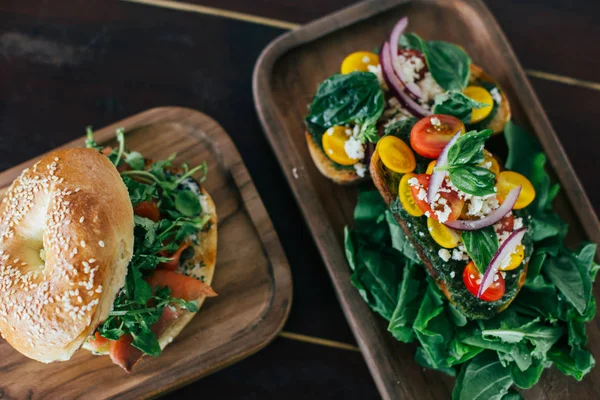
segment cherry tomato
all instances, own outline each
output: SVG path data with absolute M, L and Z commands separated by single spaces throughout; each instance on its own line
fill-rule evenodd
M 479 86 L 468 86 L 463 93 L 468 97 L 478 102 L 483 103 L 488 105 L 481 108 L 472 108 L 471 124 L 479 122 L 485 119 L 492 111 L 494 102 L 492 97 L 490 93 L 484 88 Z
M 416 166 L 416 161 L 413 153 L 409 146 L 405 142 L 398 138 L 393 136 L 384 136 L 377 144 L 377 150 L 384 165 L 389 169 L 395 172 L 402 173 L 412 172 Z
M 363 51 L 360 51 L 349 54 L 343 61 L 341 67 L 341 74 L 347 74 L 352 72 L 359 71 L 368 72 L 368 66 L 375 66 L 379 64 L 379 56 L 371 52 Z
M 486 167 L 497 176 L 500 172 L 500 166 L 498 160 L 494 157 L 492 153 L 485 149 L 484 150 L 484 162 L 479 166 Z M 489 163 L 489 167 L 488 167 L 488 163 Z
M 328 129 L 322 136 L 322 145 L 326 155 L 335 162 L 341 165 L 352 165 L 357 163 L 359 159 L 350 158 L 346 152 L 345 148 L 345 144 L 350 137 L 352 132 L 351 129 L 343 126 L 336 126 Z
M 473 262 L 471 261 L 465 268 L 463 272 L 463 280 L 468 291 L 475 296 L 477 296 L 483 275 L 479 271 Z M 490 287 L 482 294 L 481 300 L 491 302 L 496 301 L 502 298 L 505 292 L 505 283 L 504 279 L 498 272 L 497 277 Z
M 432 159 L 437 159 L 446 145 L 457 132 L 465 132 L 465 126 L 459 119 L 448 115 L 437 114 L 423 118 L 413 126 L 410 135 L 410 142 L 413 149 L 419 154 L 424 157 Z
M 429 185 L 430 175 L 424 174 L 419 174 L 414 177 L 418 180 L 418 185 L 410 185 L 413 199 L 418 208 L 422 210 L 425 213 L 429 213 L 428 217 L 438 220 L 438 216 L 435 211 L 440 212 L 444 210 L 445 206 L 442 204 L 437 204 L 434 210 L 432 209 L 427 201 L 427 189 Z M 440 196 L 446 200 L 446 205 L 450 207 L 451 211 L 446 220 L 451 221 L 458 219 L 460 216 L 465 203 L 464 199 L 460 198 L 457 192 L 452 190 L 440 192 Z M 441 186 L 445 190 L 449 189 L 448 188 L 445 183 Z
M 511 190 L 520 185 L 521 187 L 521 191 L 513 209 L 521 209 L 527 207 L 535 198 L 536 193 L 534 188 L 530 181 L 525 176 L 513 171 L 504 171 L 497 175 L 497 184 L 496 182 L 498 198 L 501 204 Z
M 459 243 L 460 237 L 458 233 L 453 229 L 446 226 L 440 223 L 436 220 L 432 218 L 428 218 L 427 223 L 428 229 L 430 234 L 436 243 L 445 248 L 451 249 L 457 247 Z
M 521 244 L 519 245 L 518 245 L 515 251 L 509 256 L 510 258 L 508 264 L 499 268 L 502 271 L 509 271 L 515 269 L 522 264 L 522 263 L 524 259 L 524 248 L 522 244 Z
M 160 221 L 160 212 L 156 203 L 151 201 L 146 201 L 139 204 L 135 206 L 133 210 L 135 215 L 142 217 L 147 218 L 155 222 Z
M 413 197 L 411 188 L 408 181 L 416 176 L 415 174 L 411 173 L 406 173 L 402 178 L 399 184 L 398 195 L 401 203 L 403 207 L 409 215 L 417 217 L 422 216 L 424 213 L 417 205 Z
M 501 225 L 497 232 L 499 234 L 503 233 L 504 232 L 512 232 L 514 229 L 514 216 L 511 212 L 502 218 L 499 222 Z

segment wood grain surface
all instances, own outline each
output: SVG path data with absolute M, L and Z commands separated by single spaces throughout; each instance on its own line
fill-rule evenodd
M 109 357 L 94 356 L 85 350 L 79 350 L 70 361 L 46 365 L 28 359 L 14 350 L 5 341 L 0 341 L 0 398 L 136 398 L 154 396 L 220 369 L 254 353 L 269 343 L 281 329 L 288 315 L 292 298 L 291 276 L 288 264 L 270 220 L 245 166 L 232 142 L 221 126 L 205 115 L 190 109 L 169 107 L 153 109 L 118 122 L 96 132 L 96 142 L 114 144 L 114 131 L 119 127 L 126 128 L 126 145 L 151 159 L 164 159 L 175 152 L 179 155 L 174 162 L 189 162 L 192 166 L 206 161 L 208 165 L 208 177 L 204 184 L 216 204 L 219 221 L 219 245 L 213 286 L 220 296 L 207 301 L 193 320 L 158 358 L 145 357 L 129 375 L 113 364 Z M 33 159 L 0 174 L 1 194 L 22 169 L 34 163 Z M 83 146 L 82 138 L 61 147 Z
M 514 121 L 534 131 L 548 156 L 555 176 L 564 188 L 556 202 L 556 210 L 570 225 L 568 242 L 577 243 L 584 239 L 600 242 L 600 225 L 593 209 L 531 86 L 504 35 L 483 3 L 477 0 L 422 0 L 409 3 L 401 0 L 364 2 L 284 35 L 273 43 L 263 52 L 256 65 L 253 84 L 256 105 L 266 133 L 290 184 L 331 276 L 346 316 L 355 334 L 383 398 L 421 398 L 425 392 L 432 398 L 448 398 L 452 382 L 440 373 L 422 370 L 412 359 L 414 347 L 395 343 L 385 328 L 383 320 L 370 311 L 350 281 L 342 243 L 344 226 L 351 224 L 357 189 L 337 186 L 322 176 L 311 161 L 304 137 L 303 117 L 319 82 L 337 71 L 344 56 L 353 51 L 373 49 L 385 40 L 397 20 L 405 14 L 410 17 L 409 31 L 415 31 L 427 39 L 441 39 L 463 45 L 474 61 L 498 80 L 511 100 Z M 541 384 L 526 393 L 528 397 L 537 398 L 549 387 L 555 388 L 547 398 L 561 399 L 565 392 L 582 397 L 600 397 L 599 371 L 595 370 L 580 384 L 553 371 L 547 372 Z M 590 336 L 589 348 L 596 355 L 600 354 L 600 329 L 593 322 L 588 329 Z M 502 148 L 496 138 L 492 145 Z

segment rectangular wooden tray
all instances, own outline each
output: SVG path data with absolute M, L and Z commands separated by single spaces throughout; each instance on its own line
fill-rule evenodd
M 350 282 L 350 275 L 343 249 L 343 227 L 352 224 L 352 214 L 356 201 L 356 188 L 335 185 L 320 174 L 311 160 L 304 136 L 303 118 L 319 83 L 338 70 L 343 58 L 352 51 L 375 49 L 387 38 L 394 24 L 402 16 L 409 16 L 409 31 L 417 32 L 426 39 L 438 39 L 461 44 L 473 60 L 499 81 L 511 101 L 514 120 L 535 133 L 549 158 L 554 173 L 563 188 L 556 202 L 557 211 L 570 223 L 569 242 L 574 243 L 586 239 L 600 243 L 600 225 L 593 209 L 554 131 L 504 34 L 485 5 L 480 0 L 416 0 L 410 3 L 405 0 L 370 0 L 348 8 L 281 36 L 264 50 L 255 67 L 253 86 L 255 104 L 265 132 L 277 156 L 331 276 L 344 312 L 359 344 L 382 396 L 389 399 L 406 398 L 449 398 L 453 382 L 446 375 L 421 369 L 413 359 L 414 347 L 396 342 L 387 331 L 383 320 L 370 311 Z M 546 371 L 543 380 L 533 389 L 526 392 L 527 397 L 564 398 L 567 393 L 573 397 L 596 398 L 600 395 L 600 368 L 596 368 L 581 384 L 553 370 Z M 600 329 L 596 322 L 589 325 L 589 349 L 600 357 Z
M 151 159 L 164 159 L 177 151 L 176 163 L 189 162 L 192 166 L 207 161 L 208 177 L 204 185 L 216 204 L 218 219 L 218 253 L 213 285 L 219 296 L 205 302 L 199 313 L 158 358 L 145 357 L 129 375 L 113 364 L 109 357 L 97 357 L 84 350 L 78 351 L 70 361 L 47 365 L 25 358 L 0 338 L 0 398 L 61 398 L 138 398 L 153 397 L 223 368 L 256 352 L 268 344 L 282 328 L 290 309 L 292 297 L 291 272 L 275 231 L 249 174 L 234 144 L 220 125 L 206 115 L 190 109 L 169 107 L 153 109 L 118 122 L 96 132 L 97 142 L 114 144 L 115 128 L 125 127 L 127 146 Z M 32 165 L 38 159 L 33 159 L 0 174 L 0 196 L 25 167 Z M 83 137 L 62 147 L 80 147 L 84 145 Z

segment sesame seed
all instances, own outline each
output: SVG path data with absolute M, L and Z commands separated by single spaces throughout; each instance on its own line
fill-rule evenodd
M 84 216 L 82 216 L 79 220 L 80 223 L 83 223 L 84 221 Z
M 100 247 L 104 248 L 105 246 L 105 245 L 104 241 L 100 240 L 98 243 Z
M 81 240 L 80 244 L 84 249 L 86 246 L 86 244 L 84 240 Z

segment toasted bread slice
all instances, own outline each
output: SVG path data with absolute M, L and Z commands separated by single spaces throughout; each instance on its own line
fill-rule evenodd
M 474 296 L 461 296 L 457 298 L 447 284 L 445 279 L 436 268 L 427 251 L 413 235 L 415 235 L 414 230 L 409 229 L 409 222 L 405 220 L 397 213 L 393 213 L 395 218 L 411 243 L 422 261 L 426 267 L 428 272 L 435 282 L 451 303 L 455 305 L 462 313 L 471 318 L 488 318 L 492 316 L 496 313 L 504 310 L 514 299 L 525 282 L 528 264 L 528 257 L 525 261 L 524 267 L 517 278 L 518 288 L 510 298 L 488 303 L 478 299 Z M 398 195 L 398 185 L 401 175 L 388 170 L 383 164 L 376 149 L 370 163 L 370 173 L 374 183 L 384 200 L 389 207 Z M 462 273 L 457 277 L 462 283 Z M 479 305 L 474 310 L 473 304 Z
M 361 177 L 358 175 L 355 169 L 345 168 L 339 168 L 325 153 L 320 146 L 316 143 L 311 135 L 306 131 L 305 135 L 309 151 L 314 163 L 323 175 L 338 184 L 347 185 L 359 183 L 368 180 L 368 175 Z
M 177 268 L 177 272 L 201 280 L 206 284 L 210 286 L 213 279 L 216 264 L 217 248 L 217 217 L 215 205 L 211 197 L 201 185 L 195 181 L 192 181 L 199 187 L 199 199 L 203 210 L 210 215 L 210 220 L 206 223 L 204 231 L 199 231 L 197 243 L 193 242 L 191 247 L 194 249 L 194 255 Z M 170 322 L 157 339 L 162 350 L 173 340 L 193 318 L 197 313 L 182 310 L 176 319 Z M 144 354 L 140 354 L 131 359 L 127 369 L 129 371 L 141 360 Z M 203 295 L 196 299 L 199 310 L 207 296 Z M 82 347 L 88 350 L 93 351 L 87 342 Z M 108 351 L 101 353 L 95 353 L 101 355 L 108 355 Z
M 306 139 L 309 151 L 314 163 L 323 175 L 338 184 L 345 185 L 357 184 L 367 180 L 369 176 L 360 177 L 354 169 L 346 168 L 341 168 L 328 157 L 319 145 L 315 142 L 313 137 L 309 132 L 305 132 Z M 510 120 L 511 116 L 510 104 L 503 90 L 500 91 L 502 101 L 498 104 L 498 108 L 493 117 L 482 125 L 480 129 L 492 129 L 495 134 L 502 132 L 506 123 Z M 469 84 L 474 85 L 485 83 L 490 83 L 500 88 L 497 82 L 478 66 L 471 63 L 471 71 Z
M 471 63 L 469 85 L 475 85 L 483 83 L 490 83 L 498 87 L 500 90 L 501 101 L 498 105 L 497 111 L 491 119 L 481 126 L 482 129 L 492 129 L 495 134 L 502 132 L 506 123 L 511 119 L 511 110 L 509 101 L 504 92 L 500 87 L 496 80 L 483 71 L 479 66 L 472 64 Z

